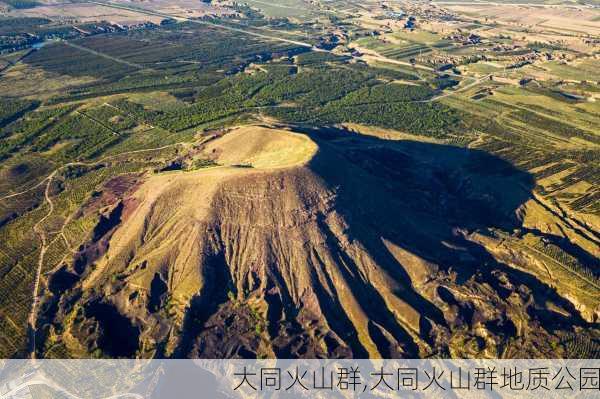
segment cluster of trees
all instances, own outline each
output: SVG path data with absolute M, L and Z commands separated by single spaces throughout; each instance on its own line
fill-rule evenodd
M 540 241 L 536 246 L 536 248 L 558 262 L 562 265 L 570 269 L 574 272 L 598 285 L 600 282 L 599 278 L 600 272 L 584 265 L 580 263 L 578 259 L 571 255 L 555 244 L 546 242 L 546 243 Z
M 559 50 L 569 50 L 567 49 L 569 48 L 562 44 L 558 43 L 551 43 L 535 41 L 527 43 L 527 48 L 538 51 Z
M 340 105 L 351 106 L 356 105 L 381 103 L 379 104 L 426 100 L 434 95 L 434 91 L 428 87 L 423 85 L 404 85 L 393 83 L 362 88 L 346 96 L 340 103 Z
M 524 110 L 519 110 L 511 112 L 511 118 L 530 126 L 535 127 L 541 130 L 547 131 L 568 139 L 576 137 L 595 144 L 600 144 L 600 136 L 585 131 L 572 125 L 545 117 L 535 112 Z
M 128 130 L 136 126 L 136 122 L 129 117 L 124 115 L 114 108 L 107 105 L 104 105 L 88 109 L 83 112 L 91 118 L 118 131 Z
M 241 74 L 225 78 L 218 82 L 203 89 L 196 89 L 187 92 L 188 100 L 193 103 L 162 111 L 148 109 L 141 105 L 124 99 L 111 103 L 125 113 L 134 116 L 138 121 L 148 123 L 172 131 L 180 131 L 239 113 L 256 105 L 253 99 L 260 90 L 270 84 L 274 83 L 279 77 L 291 72 L 290 66 L 281 68 L 273 68 L 273 73 L 260 72 L 253 75 L 247 75 Z
M 378 78 L 388 80 L 396 80 L 417 81 L 421 78 L 416 74 L 409 71 L 402 71 L 394 69 L 390 69 L 374 67 L 361 64 L 353 64 L 353 69 L 362 71 L 365 73 L 373 74 Z
M 28 111 L 33 109 L 37 107 L 39 103 L 35 101 L 24 100 L 6 99 L 0 98 L 0 128 L 19 118 L 21 116 Z
M 453 87 L 459 84 L 458 80 L 454 79 L 448 75 L 437 77 L 432 81 L 432 83 L 438 90 L 442 90 Z
M 338 99 L 362 86 L 375 84 L 374 76 L 350 69 L 342 68 L 319 67 L 304 70 L 300 73 L 280 79 L 261 89 L 253 99 L 257 105 L 272 105 L 289 100 L 295 100 L 306 106 L 323 105 L 331 101 Z
M 590 334 L 584 331 L 579 331 L 575 332 L 568 332 L 562 342 L 565 348 L 566 354 L 565 358 L 578 359 L 596 359 L 600 357 L 600 342 L 596 339 L 590 336 Z
M 54 43 L 46 46 L 26 57 L 24 61 L 29 64 L 54 73 L 73 76 L 90 76 L 107 79 L 121 77 L 137 69 L 136 68 L 122 63 L 118 63 L 112 60 L 83 51 L 69 46 L 62 43 Z
M 34 142 L 47 128 L 53 124 L 62 116 L 74 109 L 70 106 L 68 107 L 63 107 L 30 113 L 25 117 L 15 121 L 0 130 L 0 160 L 6 159 L 28 145 Z
M 395 48 L 388 50 L 383 51 L 382 54 L 387 57 L 399 59 L 403 59 L 413 57 L 419 55 L 426 54 L 432 51 L 430 48 L 424 45 L 418 44 L 415 43 L 405 47 L 399 48 Z
M 154 64 L 153 68 L 161 68 L 161 64 L 170 67 L 174 66 L 172 61 L 180 62 L 191 62 L 195 64 L 195 68 L 227 69 L 234 65 L 258 58 L 269 59 L 273 53 L 282 54 L 295 53 L 300 46 L 284 43 L 272 43 L 236 32 L 231 32 L 188 22 L 165 26 L 161 29 L 139 31 L 133 32 L 121 38 L 109 38 L 101 42 L 102 38 L 97 38 L 95 42 L 86 41 L 86 45 L 99 51 L 134 62 L 144 64 Z M 202 36 L 202 40 L 197 39 Z
M 193 104 L 164 112 L 160 121 L 160 126 L 170 130 L 178 131 L 183 130 L 240 113 L 252 106 L 248 101 L 262 88 L 273 81 L 273 77 L 266 73 L 262 72 L 254 75 L 238 75 L 223 80 L 218 83 L 200 91 Z
M 264 109 L 272 115 L 286 121 L 320 124 L 332 124 L 344 122 L 353 122 L 369 124 L 434 136 L 443 136 L 458 124 L 459 118 L 457 113 L 448 107 L 435 103 L 417 103 L 432 96 L 434 91 L 426 85 L 381 84 L 379 72 L 357 66 L 345 65 L 341 66 L 323 65 L 302 68 L 297 74 L 294 65 L 284 64 L 265 64 L 251 74 L 240 74 L 228 77 L 203 89 L 186 90 L 185 95 L 189 104 L 161 111 L 152 110 L 126 100 L 119 100 L 113 104 L 125 113 L 135 116 L 138 120 L 172 131 L 181 131 L 259 108 Z M 281 103 L 290 103 L 286 107 Z
M 115 107 L 125 114 L 133 118 L 138 122 L 143 123 L 158 125 L 163 116 L 161 112 L 153 110 L 146 109 L 143 105 L 124 99 L 118 99 L 110 104 Z
M 287 107 L 275 108 L 271 110 L 272 116 L 294 123 L 302 123 L 316 125 L 328 125 L 342 123 L 357 123 L 394 129 L 407 132 L 434 137 L 445 137 L 450 133 L 455 131 L 460 121 L 458 114 L 452 109 L 438 103 L 401 103 L 379 104 L 374 103 L 345 107 L 341 107 L 336 104 L 331 104 L 321 109 L 314 109 Z
M 577 211 L 581 211 L 592 214 L 596 214 L 596 215 L 600 213 L 600 191 L 592 191 L 582 196 L 575 200 L 570 204 L 571 208 Z
M 252 62 L 261 62 L 283 55 L 290 55 L 306 50 L 295 45 L 284 43 L 269 43 L 233 32 L 229 32 L 189 23 L 181 23 L 162 28 L 130 31 L 107 36 L 103 35 L 85 38 L 75 43 L 90 49 L 125 61 L 132 64 L 117 63 L 109 59 L 99 57 L 62 45 L 51 45 L 26 58 L 26 62 L 53 72 L 75 76 L 85 75 L 99 77 L 98 81 L 71 90 L 68 94 L 52 99 L 52 103 L 134 91 L 173 90 L 189 87 L 199 88 L 212 85 L 228 76 L 234 76 Z M 139 65 L 147 69 L 137 71 L 133 65 Z M 202 40 L 198 40 L 198 35 L 202 35 Z
M 47 103 L 54 104 L 102 96 L 125 93 L 164 90 L 173 90 L 192 87 L 201 87 L 213 84 L 217 82 L 225 76 L 221 73 L 206 73 L 193 71 L 179 73 L 167 74 L 160 72 L 147 72 L 136 74 L 127 75 L 118 79 L 108 78 L 72 89 L 65 95 L 57 96 L 50 99 Z
M 400 79 L 417 81 L 418 77 L 408 72 L 369 67 L 365 65 L 349 63 L 348 59 L 327 53 L 307 52 L 296 55 L 295 62 L 283 61 L 264 63 L 276 54 L 295 54 L 297 45 L 265 43 L 250 37 L 241 37 L 235 32 L 224 32 L 209 27 L 183 23 L 152 30 L 134 31 L 110 36 L 99 36 L 83 39 L 79 44 L 96 51 L 149 68 L 137 73 L 128 65 L 88 54 L 82 55 L 80 50 L 61 45 L 48 46 L 27 59 L 28 62 L 52 71 L 75 76 L 84 75 L 98 76 L 101 80 L 71 91 L 67 96 L 56 101 L 106 94 L 146 90 L 173 90 L 188 102 L 173 108 L 154 110 L 126 100 L 119 100 L 113 103 L 121 112 L 104 107 L 83 111 L 102 123 L 97 129 L 115 122 L 117 130 L 128 130 L 136 122 L 143 122 L 174 132 L 181 131 L 261 108 L 285 120 L 321 123 L 360 122 L 430 135 L 440 135 L 456 122 L 457 116 L 447 107 L 437 104 L 421 104 L 413 102 L 429 98 L 434 91 L 424 85 L 381 84 L 382 80 L 388 81 Z M 250 62 L 260 63 L 260 67 L 249 74 L 238 73 L 228 76 L 227 72 L 245 67 Z M 203 34 L 203 40 L 197 40 L 197 34 Z M 50 144 L 54 135 L 47 135 Z M 68 135 L 56 134 L 62 139 Z
M 342 62 L 346 61 L 351 58 L 346 56 L 337 55 L 327 52 L 313 52 L 307 52 L 296 56 L 296 63 L 302 66 L 317 65 L 322 64 L 325 62 Z
M 34 141 L 31 147 L 32 151 L 44 151 L 49 150 L 55 143 L 64 142 L 68 143 L 65 147 L 61 148 L 55 155 L 57 158 L 66 160 L 81 159 L 87 159 L 95 157 L 120 140 L 121 136 L 88 118 L 79 114 L 71 114 L 64 118 L 58 123 L 54 125 L 49 129 L 44 134 Z

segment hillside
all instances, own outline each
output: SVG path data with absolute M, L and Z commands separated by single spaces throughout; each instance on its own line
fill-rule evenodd
M 150 357 L 459 357 L 539 357 L 570 356 L 559 343 L 576 333 L 590 342 L 596 333 L 589 322 L 597 321 L 599 294 L 594 280 L 591 290 L 563 295 L 561 287 L 546 285 L 540 271 L 519 246 L 523 239 L 512 233 L 521 227 L 533 186 L 533 178 L 502 160 L 477 150 L 404 140 L 392 141 L 335 130 L 296 132 L 259 126 L 246 126 L 216 136 L 184 156 L 184 164 L 194 158 L 207 159 L 207 168 L 167 171 L 144 176 L 143 182 L 108 201 L 93 233 L 72 263 L 50 277 L 50 295 L 46 296 L 43 316 L 45 348 L 61 344 L 69 356 Z
M 0 0 L 0 349 L 0 358 L 177 357 L 384 357 L 600 358 L 600 10 L 588 1 L 483 2 L 416 2 L 275 0 L 214 1 L 162 0 L 57 3 L 53 0 Z

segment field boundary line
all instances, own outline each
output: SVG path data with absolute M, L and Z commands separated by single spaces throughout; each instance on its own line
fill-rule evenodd
M 145 67 L 139 64 L 134 63 L 112 56 L 92 49 L 82 46 L 75 44 L 66 40 L 60 41 L 70 47 L 99 56 L 100 57 L 108 59 L 137 69 L 146 70 L 152 70 L 151 68 Z

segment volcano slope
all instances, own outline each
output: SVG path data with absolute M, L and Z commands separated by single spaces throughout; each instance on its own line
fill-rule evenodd
M 308 131 L 251 126 L 235 129 L 205 144 L 198 152 L 218 166 L 190 171 L 163 172 L 149 176 L 141 186 L 114 204 L 74 261 L 50 279 L 50 288 L 40 322 L 46 343 L 37 349 L 41 356 L 50 342 L 61 342 L 72 356 L 149 357 L 521 357 L 565 357 L 561 343 L 570 333 L 594 338 L 598 291 L 592 281 L 588 292 L 564 294 L 561 287 L 545 284 L 540 266 L 523 255 L 504 236 L 517 240 L 522 206 L 531 196 L 532 178 L 503 161 L 479 151 L 429 143 L 384 140 L 336 130 Z

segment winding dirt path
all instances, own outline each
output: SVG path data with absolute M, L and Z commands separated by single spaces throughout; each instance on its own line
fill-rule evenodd
M 40 281 L 46 253 L 48 248 L 47 236 L 42 225 L 54 212 L 54 204 L 51 198 L 50 192 L 52 181 L 59 172 L 71 166 L 94 166 L 115 158 L 139 153 L 155 151 L 186 144 L 186 142 L 179 142 L 163 146 L 149 149 L 136 150 L 109 156 L 93 162 L 71 162 L 63 165 L 56 169 L 41 181 L 29 189 L 16 193 L 0 197 L 0 201 L 6 199 L 15 197 L 29 192 L 41 186 L 45 183 L 44 198 L 44 204 L 47 203 L 49 207 L 48 213 L 43 217 L 34 225 L 33 230 L 40 237 L 41 247 L 34 279 L 33 298 L 31 309 L 28 318 L 28 323 L 30 330 L 30 341 L 29 345 L 30 355 L 32 359 L 36 359 L 37 315 L 40 298 Z
M 32 307 L 28 318 L 28 322 L 31 333 L 31 341 L 30 345 L 31 357 L 34 360 L 36 356 L 35 345 L 36 332 L 37 310 L 39 302 L 39 292 L 40 278 L 44 262 L 44 258 L 48 247 L 47 242 L 47 237 L 44 229 L 40 227 L 46 219 L 50 217 L 54 210 L 54 205 L 49 194 L 52 180 L 58 171 L 57 169 L 47 178 L 47 182 L 44 194 L 45 200 L 49 205 L 49 210 L 47 214 L 34 225 L 33 230 L 39 235 L 41 243 L 40 255 L 39 256 L 34 283 Z
M 189 144 L 189 142 L 179 142 L 155 148 L 138 150 L 131 151 L 117 154 L 105 157 L 97 161 L 91 162 L 71 162 L 63 165 L 56 169 L 38 183 L 30 188 L 26 190 L 19 192 L 7 195 L 0 197 L 0 201 L 22 195 L 27 193 L 42 186 L 47 180 L 55 176 L 57 172 L 71 166 L 94 166 L 99 164 L 121 156 L 131 155 L 131 154 L 147 152 L 156 151 L 176 146 L 181 145 Z

